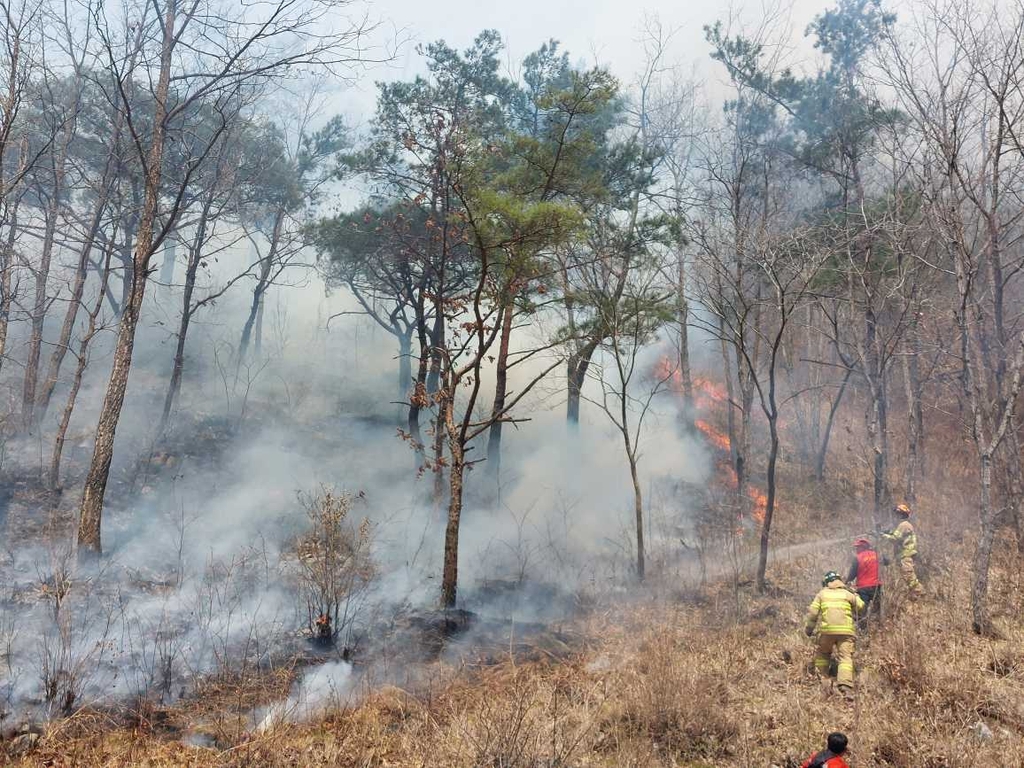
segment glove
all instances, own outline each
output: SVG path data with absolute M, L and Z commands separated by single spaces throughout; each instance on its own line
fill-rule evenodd
M 814 632 L 814 628 L 812 627 L 805 627 L 805 628 L 804 632 L 807 637 L 812 637 Z

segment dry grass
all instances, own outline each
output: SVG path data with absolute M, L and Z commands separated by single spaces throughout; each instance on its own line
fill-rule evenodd
M 360 704 L 310 723 L 244 736 L 218 750 L 189 747 L 156 729 L 120 729 L 98 714 L 81 714 L 50 731 L 36 752 L 15 766 L 465 766 L 469 768 L 539 768 L 543 766 L 720 766 L 793 765 L 819 744 L 824 733 L 839 728 L 851 735 L 853 764 L 923 768 L 1011 764 L 1024 730 L 1024 690 L 1020 639 L 991 641 L 971 636 L 955 617 L 965 609 L 966 592 L 959 590 L 945 604 L 930 597 L 891 617 L 858 648 L 859 696 L 853 707 L 823 690 L 808 669 L 811 647 L 798 631 L 802 599 L 749 597 L 753 618 L 723 624 L 708 606 L 650 604 L 625 607 L 591 618 L 584 629 L 600 640 L 586 655 L 568 662 L 505 664 L 485 669 L 435 667 L 434 677 L 412 692 L 388 686 L 365 694 Z M 982 741 L 972 729 L 983 721 L 994 736 Z
M 935 497 L 921 500 L 920 527 L 929 562 L 926 598 L 912 603 L 889 578 L 884 619 L 857 647 L 858 697 L 853 706 L 827 691 L 811 673 L 812 645 L 801 633 L 801 615 L 824 569 L 845 569 L 849 551 L 828 547 L 770 566 L 774 593 L 757 597 L 747 585 L 737 594 L 726 584 L 714 586 L 697 601 L 682 585 L 651 584 L 629 605 L 606 606 L 571 628 L 588 639 L 585 651 L 565 659 L 518 663 L 512 659 L 489 667 L 435 664 L 403 671 L 406 689 L 367 682 L 356 704 L 313 721 L 256 733 L 244 712 L 283 694 L 293 678 L 289 672 L 262 682 L 263 690 L 240 692 L 228 680 L 211 682 L 206 694 L 187 706 L 124 726 L 124 718 L 86 711 L 52 727 L 32 754 L 11 763 L 16 766 L 197 766 L 354 766 L 499 768 L 724 766 L 798 766 L 831 729 L 845 730 L 851 738 L 851 765 L 905 768 L 959 768 L 1024 765 L 1020 745 L 1024 730 L 1024 627 L 1020 624 L 1024 562 L 1005 542 L 995 558 L 991 597 L 1002 639 L 981 639 L 969 631 L 969 498 Z M 862 530 L 862 507 L 839 487 L 824 490 L 801 486 L 795 472 L 786 481 L 794 491 L 784 496 L 777 525 L 796 541 L 812 541 Z M 191 747 L 181 741 L 186 729 L 215 737 L 219 748 Z

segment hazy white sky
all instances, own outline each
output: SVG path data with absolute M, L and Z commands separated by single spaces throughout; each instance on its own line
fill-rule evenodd
M 402 49 L 396 61 L 388 67 L 375 69 L 348 95 L 349 111 L 366 117 L 372 109 L 375 80 L 407 78 L 421 70 L 421 59 L 415 53 L 416 44 L 442 39 L 459 48 L 465 48 L 482 29 L 496 28 L 507 42 L 510 64 L 514 66 L 522 57 L 551 38 L 558 39 L 574 60 L 605 65 L 626 84 L 633 80 L 643 64 L 643 52 L 639 42 L 645 18 L 657 18 L 666 30 L 675 30 L 670 52 L 671 62 L 690 72 L 694 67 L 710 79 L 708 88 L 713 91 L 723 74 L 708 60 L 709 50 L 703 34 L 703 26 L 728 17 L 731 11 L 747 20 L 759 19 L 767 12 L 779 15 L 783 24 L 788 22 L 799 37 L 814 15 L 836 3 L 832 0 L 651 0 L 433 0 L 370 0 L 370 14 L 410 40 Z

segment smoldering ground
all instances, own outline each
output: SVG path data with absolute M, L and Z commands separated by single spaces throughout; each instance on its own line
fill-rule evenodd
M 166 704 L 194 694 L 204 678 L 286 665 L 297 653 L 315 668 L 302 674 L 290 697 L 269 711 L 252 711 L 253 722 L 272 723 L 289 712 L 326 705 L 328 698 L 305 690 L 345 669 L 339 659 L 308 653 L 306 608 L 294 577 L 292 542 L 307 523 L 299 497 L 330 486 L 353 493 L 352 519 L 370 521 L 374 577 L 360 593 L 343 645 L 358 645 L 368 628 L 408 611 L 433 607 L 439 591 L 445 511 L 432 498 L 433 476 L 417 472 L 414 450 L 398 435 L 402 406 L 380 395 L 395 391 L 397 344 L 365 318 L 328 319 L 355 307 L 343 293 L 328 294 L 312 272 L 268 295 L 261 351 L 243 366 L 230 359 L 250 299 L 244 291 L 229 293 L 198 315 L 189 338 L 184 383 L 171 425 L 163 434 L 156 429 L 173 350 L 174 290 L 155 285 L 142 323 L 124 416 L 121 420 L 104 524 L 105 560 L 92 569 L 76 564 L 71 547 L 77 484 L 89 460 L 90 431 L 104 393 L 113 333 L 102 334 L 94 346 L 72 425 L 65 494 L 24 495 L 10 501 L 3 564 L 4 709 L 13 717 L 53 716 L 86 704 L 105 707 L 149 700 Z M 505 430 L 502 464 L 495 478 L 480 463 L 469 474 L 460 540 L 461 603 L 482 615 L 525 622 L 557 619 L 573 608 L 576 593 L 614 589 L 632 579 L 631 489 L 620 436 L 597 409 L 586 405 L 578 432 L 566 430 L 557 375 L 516 408 L 527 420 Z M 678 428 L 675 405 L 658 398 L 642 437 L 641 479 L 652 500 L 649 537 L 671 542 L 689 512 L 679 482 L 701 483 L 709 471 L 705 452 Z M 10 444 L 5 474 L 24 484 L 37 473 L 53 428 L 53 412 L 38 433 Z M 22 526 L 48 531 L 46 546 L 17 535 Z M 525 366 L 509 384 L 513 392 L 532 376 Z

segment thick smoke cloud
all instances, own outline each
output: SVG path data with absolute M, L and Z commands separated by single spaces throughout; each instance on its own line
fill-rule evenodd
M 248 366 L 234 367 L 230 357 L 251 299 L 245 283 L 199 313 L 190 334 L 182 393 L 167 435 L 156 434 L 172 353 L 177 289 L 154 285 L 142 321 L 124 415 L 119 427 L 104 527 L 106 559 L 97 572 L 76 567 L 71 551 L 71 526 L 47 549 L 9 540 L 0 568 L 4 582 L 3 625 L 9 645 L 6 707 L 25 716 L 58 715 L 59 698 L 43 696 L 47 668 L 57 664 L 74 677 L 75 705 L 155 698 L 169 702 L 189 692 L 200 677 L 265 664 L 295 649 L 306 621 L 305 606 L 296 596 L 294 557 L 288 545 L 307 522 L 298 497 L 330 486 L 357 494 L 352 517 L 370 520 L 377 577 L 361 600 L 363 624 L 395 611 L 434 607 L 439 590 L 445 511 L 431 500 L 432 475 L 417 475 L 414 452 L 397 434 L 403 412 L 397 400 L 397 346 L 391 337 L 364 318 L 348 315 L 356 306 L 342 291 L 328 294 L 315 272 L 307 271 L 268 294 L 261 354 Z M 550 608 L 528 598 L 509 605 L 490 604 L 480 585 L 492 581 L 551 583 L 568 592 L 628 576 L 632 494 L 621 438 L 601 412 L 585 403 L 579 432 L 566 430 L 561 383 L 555 375 L 518 408 L 529 419 L 507 430 L 497 487 L 481 463 L 469 475 L 461 538 L 461 594 L 477 610 L 528 618 L 550 616 Z M 680 432 L 675 404 L 669 394 L 658 397 L 641 441 L 641 473 L 657 535 L 685 523 L 687 508 L 679 483 L 702 481 L 709 469 L 701 448 Z M 104 333 L 96 343 L 75 414 L 65 467 L 79 477 L 89 459 L 92 429 L 105 390 L 113 333 Z M 348 689 L 353 670 L 339 660 L 307 672 L 289 699 L 265 714 L 265 724 Z M 66 391 L 61 385 L 43 432 L 12 446 L 5 469 L 12 476 L 36 473 Z M 57 504 L 7 511 L 39 528 L 48 516 L 72 524 L 78 490 L 72 486 Z M 205 279 L 213 287 L 244 266 L 247 252 L 225 253 Z M 66 576 L 71 586 L 54 621 L 54 585 Z M 536 372 L 524 366 L 509 384 L 516 391 Z M 654 349 L 641 365 L 653 368 L 660 353 Z M 9 369 L 5 387 L 13 393 L 18 382 Z

